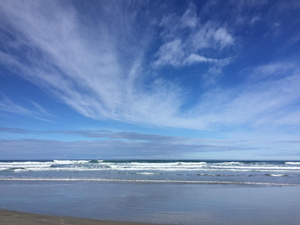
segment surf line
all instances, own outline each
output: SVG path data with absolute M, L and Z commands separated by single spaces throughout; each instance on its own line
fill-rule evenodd
M 69 181 L 73 182 L 80 181 L 104 182 L 126 182 L 147 183 L 164 183 L 185 184 L 226 184 L 247 185 L 256 185 L 275 186 L 300 186 L 300 184 L 296 184 L 276 183 L 252 182 L 226 181 L 202 181 L 180 180 L 150 180 L 122 179 L 113 179 L 91 178 L 0 178 L 0 181 L 50 181 L 65 182 Z

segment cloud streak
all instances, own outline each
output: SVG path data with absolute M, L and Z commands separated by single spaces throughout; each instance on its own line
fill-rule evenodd
M 107 36 L 114 37 L 123 34 L 118 29 L 121 24 L 117 24 L 117 29 L 108 27 L 115 24 L 103 24 L 100 17 L 100 25 L 96 27 L 100 33 L 107 31 L 103 36 L 90 38 L 82 35 L 85 29 L 77 20 L 79 16 L 71 6 L 66 9 L 57 2 L 49 2 L 42 4 L 36 1 L 31 1 L 23 5 L 22 1 L 11 2 L 2 3 L 2 17 L 7 22 L 6 31 L 14 36 L 16 44 L 11 44 L 12 48 L 27 59 L 27 63 L 6 51 L 2 51 L 1 55 L 7 65 L 22 71 L 19 75 L 43 88 L 74 109 L 85 116 L 96 119 L 108 118 L 117 120 L 142 121 L 159 111 L 168 116 L 175 111 L 177 106 L 176 102 L 180 95 L 176 91 L 176 85 L 166 82 L 161 78 L 157 79 L 148 86 L 149 92 L 144 91 L 143 80 L 140 76 L 143 71 L 139 67 L 140 56 L 132 55 L 121 51 L 128 46 L 123 46 Z M 127 56 L 134 64 L 121 62 Z M 129 30 L 133 27 L 129 19 L 125 23 Z M 121 19 L 127 15 L 117 15 L 117 22 L 122 23 Z M 162 98 L 166 102 L 162 105 L 156 103 Z M 134 41 L 125 37 L 125 44 Z M 110 13 L 109 8 L 103 9 L 104 13 Z M 49 18 L 53 11 L 54 18 Z M 45 15 L 45 9 L 50 11 Z M 130 47 L 128 52 L 135 49 Z
M 170 65 L 177 67 L 202 63 L 211 63 L 210 67 L 214 67 L 214 64 L 220 65 L 220 61 L 227 60 L 224 58 L 213 58 L 209 57 L 212 53 L 217 56 L 224 54 L 223 48 L 232 48 L 235 44 L 234 37 L 228 31 L 226 27 L 215 22 L 209 21 L 201 24 L 201 19 L 197 14 L 197 10 L 194 4 L 190 3 L 188 7 L 182 16 L 172 14 L 168 14 L 163 16 L 159 25 L 163 29 L 160 35 L 162 38 L 162 44 L 161 46 L 155 55 L 156 59 L 153 64 L 156 67 L 160 67 Z
M 33 157 L 37 159 L 46 158 L 52 159 L 63 158 L 67 155 L 71 158 L 97 158 L 101 159 L 106 158 L 115 159 L 122 158 L 149 159 L 149 157 L 154 159 L 165 158 L 189 158 L 190 155 L 206 152 L 220 152 L 224 153 L 238 150 L 243 151 L 255 149 L 251 146 L 247 146 L 243 141 L 228 141 L 193 138 L 159 135 L 147 134 L 131 132 L 115 132 L 104 130 L 61 131 L 36 131 L 13 128 L 0 127 L 0 132 L 6 132 L 13 133 L 17 135 L 30 134 L 41 135 L 56 134 L 86 137 L 93 140 L 71 141 L 47 140 L 42 138 L 38 139 L 30 139 L 0 140 L 0 147 L 2 150 L 0 153 L 0 158 L 28 158 Z M 22 151 L 28 149 L 24 152 Z
M 41 120 L 49 122 L 51 122 L 51 118 L 55 117 L 48 112 L 40 105 L 33 101 L 28 101 L 28 102 L 27 106 L 17 103 L 14 102 L 8 98 L 3 96 L 0 100 L 0 110 L 6 112 L 18 114 L 27 116 Z
M 121 3 L 104 1 L 96 15 L 90 8 L 94 23 L 85 21 L 80 11 L 69 2 L 53 1 L 42 2 L 35 1 L 0 1 L 1 31 L 1 41 L 6 40 L 8 45 L 1 48 L 0 57 L 2 64 L 10 68 L 18 75 L 37 85 L 56 98 L 84 116 L 94 119 L 110 119 L 134 123 L 144 123 L 164 126 L 197 129 L 210 129 L 229 126 L 271 127 L 299 125 L 299 108 L 291 106 L 299 99 L 299 64 L 290 61 L 287 67 L 284 63 L 277 62 L 256 66 L 248 70 L 256 79 L 248 80 L 243 84 L 228 90 L 217 85 L 200 93 L 190 102 L 186 102 L 188 89 L 179 83 L 160 74 L 160 70 L 167 66 L 180 67 L 204 65 L 206 69 L 201 75 L 203 82 L 216 81 L 216 75 L 220 75 L 225 67 L 233 63 L 238 46 L 238 39 L 225 23 L 210 20 L 203 22 L 194 4 L 189 4 L 181 15 L 167 14 L 154 15 L 143 10 L 143 4 Z M 35 116 L 27 109 L 16 104 L 9 100 L 5 100 L 6 111 Z M 41 113 L 45 112 L 41 106 L 32 102 L 31 106 Z M 155 38 L 160 45 L 152 47 Z M 262 79 L 270 76 L 275 77 L 275 80 Z M 187 109 L 183 108 L 187 104 L 193 105 Z M 152 52 L 151 56 L 146 56 L 148 52 Z
M 14 138 L 0 140 L 0 158 L 23 159 L 62 159 L 67 157 L 77 159 L 87 158 L 110 159 L 122 159 L 126 158 L 137 159 L 160 159 L 164 158 L 173 159 L 189 159 L 193 158 L 202 159 L 216 159 L 216 156 L 221 156 L 225 159 L 243 159 L 255 154 L 256 159 L 266 157 L 275 159 L 278 154 L 289 157 L 292 155 L 297 155 L 298 137 L 287 136 L 285 137 L 271 135 L 268 139 L 266 136 L 259 138 L 248 137 L 245 139 L 235 136 L 235 139 L 211 139 L 153 134 L 148 134 L 136 132 L 117 131 L 107 130 L 46 130 L 42 131 L 21 129 L 15 128 L 0 127 L 0 132 L 14 134 Z M 52 134 L 61 136 L 52 141 L 46 138 L 53 135 Z M 77 141 L 65 141 L 70 137 L 75 137 Z M 289 146 L 287 151 L 283 150 L 287 146 Z M 27 139 L 17 137 L 24 137 L 25 134 Z

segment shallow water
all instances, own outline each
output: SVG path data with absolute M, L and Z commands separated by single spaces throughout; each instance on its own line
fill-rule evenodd
M 299 224 L 300 218 L 300 186 L 274 186 L 222 184 L 188 184 L 172 183 L 116 182 L 78 181 L 22 181 L 0 181 L 0 208 L 14 210 L 55 215 L 59 215 L 108 220 L 147 222 L 166 224 L 269 224 Z

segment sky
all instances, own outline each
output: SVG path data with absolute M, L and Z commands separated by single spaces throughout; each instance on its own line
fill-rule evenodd
M 265 160 L 300 160 L 300 2 L 296 0 L 283 1 L 279 0 L 207 1 L 173 1 L 153 0 L 149 1 L 113 0 L 92 1 L 26 0 L 1 0 L 0 5 L 0 159 L 176 159 Z

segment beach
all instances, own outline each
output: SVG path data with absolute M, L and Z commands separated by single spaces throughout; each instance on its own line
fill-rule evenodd
M 147 223 L 156 224 L 202 225 L 245 224 L 251 225 L 258 224 L 268 224 L 277 225 L 286 224 L 297 225 L 300 220 L 299 210 L 300 194 L 299 186 L 280 186 L 201 184 L 185 184 L 121 182 L 90 182 L 74 181 L 70 182 L 58 181 L 0 181 L 0 209 L 57 216 L 56 217 L 46 216 L 48 224 L 121 224 Z M 42 216 L 35 216 L 19 213 L 15 213 L 18 217 L 3 215 L 8 211 L 1 211 L 1 224 L 26 224 L 23 220 L 31 224 L 45 223 Z M 90 220 L 73 219 L 69 217 L 86 218 Z M 116 221 L 121 222 L 101 222 L 97 221 Z
M 47 221 L 51 224 L 120 224 L 137 224 L 208 225 L 241 224 L 247 225 L 265 224 L 280 225 L 284 224 L 298 225 L 300 220 L 300 181 L 299 176 L 300 162 L 268 161 L 177 161 L 147 161 L 57 160 L 47 161 L 1 161 L 0 166 L 0 200 L 1 224 L 26 224 L 22 221 L 29 221 L 28 224 L 43 224 Z M 25 214 L 19 212 L 34 213 Z
M 71 217 L 53 216 L 49 215 L 45 215 L 30 213 L 19 212 L 17 211 L 0 210 L 0 224 L 3 225 L 11 225 L 15 224 L 30 225 L 40 224 L 49 225 L 83 225 L 151 225 L 148 223 L 139 223 L 127 222 L 105 221 L 79 218 Z

